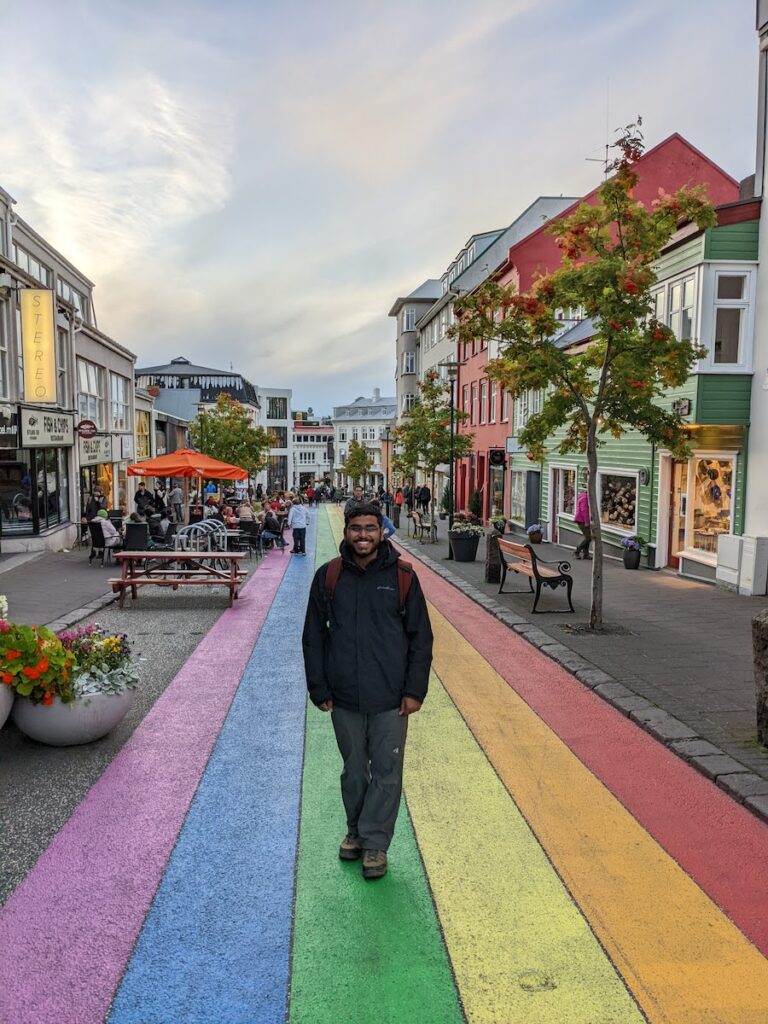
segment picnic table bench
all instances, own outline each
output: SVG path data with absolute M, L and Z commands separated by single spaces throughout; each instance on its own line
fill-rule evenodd
M 567 561 L 546 561 L 538 557 L 530 544 L 520 544 L 498 537 L 498 546 L 501 559 L 502 576 L 498 594 L 502 593 L 508 570 L 528 577 L 530 593 L 534 593 L 534 580 L 536 584 L 532 613 L 536 613 L 542 585 L 554 590 L 562 586 L 566 588 L 570 612 L 575 612 L 571 599 L 573 579 L 568 572 L 571 564 Z M 527 591 L 513 591 L 507 593 L 524 593 Z M 566 608 L 557 610 L 567 612 Z M 554 565 L 557 569 L 549 568 Z
M 175 590 L 181 587 L 223 585 L 229 589 L 229 607 L 238 597 L 238 590 L 248 572 L 239 568 L 239 563 L 245 556 L 244 552 L 186 551 L 150 551 L 118 552 L 115 556 L 121 566 L 121 577 L 109 580 L 113 593 L 119 593 L 119 607 L 123 609 L 126 593 L 130 588 L 132 600 L 138 599 L 138 586 L 152 585 L 170 587 Z

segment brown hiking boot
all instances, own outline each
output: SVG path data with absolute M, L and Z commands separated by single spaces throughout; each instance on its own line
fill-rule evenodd
M 387 873 L 387 856 L 386 852 L 378 850 L 365 850 L 363 856 L 363 864 L 362 873 L 364 878 L 370 880 L 381 878 Z
M 348 833 L 342 842 L 339 849 L 339 858 L 343 860 L 356 860 L 360 858 L 363 852 L 360 839 L 358 835 L 352 833 Z

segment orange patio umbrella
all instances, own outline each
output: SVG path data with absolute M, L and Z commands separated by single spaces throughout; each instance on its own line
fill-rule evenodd
M 248 470 L 226 463 L 190 449 L 180 449 L 172 453 L 129 465 L 126 472 L 131 476 L 180 477 L 200 477 L 209 479 L 232 480 L 243 480 L 249 478 Z

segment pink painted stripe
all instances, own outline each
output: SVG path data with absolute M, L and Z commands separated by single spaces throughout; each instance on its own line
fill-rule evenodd
M 423 564 L 417 569 L 428 599 L 598 778 L 759 949 L 768 956 L 768 828 L 734 800 L 556 664 Z
M 269 552 L 233 607 L 218 620 L 0 912 L 0 1021 L 15 1024 L 102 1024 L 119 983 L 255 643 L 290 560 L 278 552 Z

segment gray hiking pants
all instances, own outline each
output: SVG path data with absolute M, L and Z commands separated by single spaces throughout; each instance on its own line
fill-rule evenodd
M 399 715 L 398 709 L 370 715 L 334 707 L 332 718 L 337 744 L 344 763 L 341 779 L 341 792 L 347 818 L 347 827 L 349 832 L 360 836 L 363 848 L 386 851 L 390 845 L 399 808 L 408 717 Z

